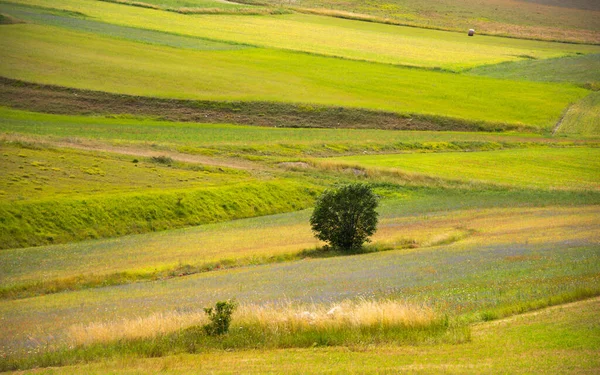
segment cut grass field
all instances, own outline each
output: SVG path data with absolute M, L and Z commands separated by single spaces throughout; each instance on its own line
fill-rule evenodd
M 516 62 L 502 63 L 493 65 L 476 67 L 468 71 L 468 74 L 507 79 L 552 82 L 567 82 L 576 83 L 584 87 L 596 90 L 600 90 L 600 55 L 595 54 L 580 56 L 538 60 L 527 60 Z
M 55 26 L 73 30 L 150 44 L 166 46 L 177 48 L 196 50 L 232 50 L 251 47 L 244 45 L 220 42 L 216 41 L 182 35 L 168 33 L 100 22 L 84 17 L 74 17 L 72 14 L 45 9 L 35 8 L 16 4 L 2 3 L 0 6 L 3 12 L 9 13 L 26 22 Z
M 238 124 L 270 127 L 299 128 L 340 128 L 454 131 L 492 131 L 497 133 L 504 131 L 538 132 L 538 129 L 522 125 L 513 125 L 429 115 L 400 113 L 359 108 L 293 103 L 246 101 L 206 101 L 145 97 L 69 88 L 52 85 L 42 85 L 4 78 L 0 78 L 0 104 L 14 108 L 47 113 L 74 115 L 99 116 L 135 120 L 160 119 L 158 120 L 224 124 Z M 6 119 L 16 117 L 7 114 Z M 31 129 L 31 127 L 21 127 L 21 129 Z M 432 139 L 438 138 L 431 133 Z M 28 116 L 24 114 L 20 118 Z
M 545 148 L 491 151 L 470 153 L 434 154 L 408 154 L 365 156 L 351 156 L 327 159 L 323 162 L 325 166 L 338 163 L 342 163 L 384 171 L 396 171 L 403 173 L 424 174 L 435 177 L 467 181 L 477 181 L 504 185 L 546 189 L 571 189 L 598 190 L 600 186 L 600 162 L 600 149 L 583 147 L 566 149 L 556 148 Z
M 511 81 L 402 68 L 278 51 L 251 49 L 232 51 L 208 51 L 174 50 L 168 47 L 154 46 L 101 37 L 91 38 L 85 34 L 62 30 L 59 34 L 54 27 L 33 25 L 14 25 L 0 30 L 0 47 L 7 51 L 0 62 L 0 70 L 4 76 L 23 80 L 117 93 L 174 98 L 217 100 L 266 101 L 335 105 L 408 113 L 436 115 L 493 123 L 505 123 L 551 129 L 567 105 L 585 96 L 588 91 L 570 85 Z M 199 78 L 200 70 L 208 73 Z
M 498 321 L 485 323 L 473 327 L 471 342 L 455 345 L 423 345 L 412 347 L 389 345 L 269 350 L 246 350 L 230 351 L 218 350 L 196 354 L 184 354 L 155 358 L 119 358 L 92 363 L 57 368 L 33 370 L 33 374 L 102 374 L 116 372 L 123 374 L 156 373 L 177 374 L 195 374 L 199 372 L 219 374 L 233 371 L 250 374 L 276 373 L 295 374 L 320 374 L 324 372 L 335 374 L 361 374 L 374 372 L 436 374 L 441 373 L 471 373 L 486 374 L 498 373 L 527 374 L 533 371 L 540 374 L 566 374 L 595 373 L 600 367 L 600 363 L 596 354 L 600 347 L 600 335 L 597 317 L 600 310 L 600 303 L 597 298 Z
M 155 10 L 89 0 L 65 0 L 60 3 L 60 9 L 78 12 L 99 21 L 132 27 L 136 27 L 230 42 L 249 44 L 257 46 L 311 53 L 348 59 L 361 60 L 392 64 L 459 70 L 485 64 L 522 60 L 528 56 L 536 58 L 558 57 L 580 53 L 600 52 L 600 46 L 566 44 L 482 36 L 470 39 L 466 34 L 378 24 L 300 14 L 252 17 L 219 15 L 198 15 L 193 17 Z M 56 9 L 57 4 L 49 0 L 20 0 L 19 3 Z
M 497 35 L 508 35 L 513 37 L 593 43 L 600 43 L 600 38 L 597 21 L 600 16 L 600 8 L 595 0 L 567 0 L 545 1 L 491 0 L 475 3 L 468 0 L 432 0 L 425 2 L 417 0 L 389 0 L 384 2 L 353 0 L 342 1 L 334 0 L 297 0 L 292 3 L 292 8 L 300 8 L 313 13 L 352 19 L 362 19 L 374 22 L 395 23 L 425 27 L 459 31 L 466 34 L 467 29 L 475 28 L 478 33 Z M 266 0 L 260 2 L 270 4 L 279 4 L 280 0 Z
M 567 135 L 581 137 L 592 137 L 597 138 L 600 134 L 600 92 L 594 92 L 589 95 L 569 108 L 564 117 L 555 130 L 555 133 L 561 135 Z

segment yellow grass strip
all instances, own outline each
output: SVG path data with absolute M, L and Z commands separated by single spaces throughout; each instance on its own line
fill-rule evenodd
M 310 330 L 319 330 L 358 329 L 370 327 L 378 327 L 382 329 L 397 327 L 415 328 L 428 326 L 438 321 L 441 317 L 429 306 L 389 300 L 374 301 L 362 299 L 357 301 L 345 301 L 329 304 L 299 304 L 288 302 L 282 305 L 268 304 L 263 305 L 245 304 L 238 307 L 232 318 L 232 329 L 255 327 L 266 333 L 275 334 L 292 334 Z M 182 313 L 178 312 L 158 313 L 143 317 L 106 322 L 98 322 L 85 325 L 74 325 L 68 329 L 68 342 L 72 345 L 86 345 L 132 339 L 149 338 L 178 331 L 191 326 L 202 325 L 209 322 L 203 310 Z

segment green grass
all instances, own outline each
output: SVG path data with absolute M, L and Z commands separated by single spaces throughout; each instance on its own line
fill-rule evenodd
M 2 248 L 8 248 L 74 241 L 92 238 L 111 237 L 134 233 L 140 233 L 201 224 L 303 209 L 311 205 L 317 192 L 294 182 L 281 181 L 242 183 L 219 188 L 173 189 L 163 191 L 97 195 L 84 198 L 55 198 L 37 201 L 1 203 L 0 208 L 2 219 Z
M 183 354 L 158 358 L 121 358 L 65 367 L 36 370 L 40 374 L 102 374 L 115 372 L 126 374 L 161 372 L 170 374 L 227 373 L 233 368 L 240 372 L 251 374 L 275 373 L 298 374 L 319 374 L 325 372 L 336 374 L 354 374 L 377 373 L 383 370 L 390 372 L 416 372 L 424 374 L 453 373 L 498 373 L 527 374 L 532 372 L 543 374 L 596 372 L 600 366 L 596 353 L 600 347 L 599 330 L 597 316 L 600 309 L 598 298 L 495 322 L 485 323 L 472 328 L 472 342 L 456 345 L 422 345 L 415 347 L 390 345 L 341 347 L 276 350 L 245 350 L 231 351 L 219 350 L 196 354 Z
M 154 10 L 88 0 L 82 1 L 64 0 L 59 8 L 83 13 L 100 21 L 133 27 L 145 28 L 174 33 L 272 48 L 306 52 L 338 57 L 402 65 L 459 70 L 485 64 L 522 60 L 524 55 L 540 58 L 558 57 L 578 53 L 591 53 L 600 51 L 598 46 L 575 45 L 490 37 L 469 38 L 464 34 L 361 22 L 300 14 L 252 17 L 220 15 L 199 15 L 193 17 Z M 56 3 L 48 0 L 22 0 L 18 3 L 50 7 L 56 7 Z
M 517 80 L 542 81 L 545 82 L 567 82 L 576 83 L 582 86 L 596 90 L 600 89 L 600 55 L 596 54 L 589 55 L 540 60 L 528 60 L 516 62 L 503 63 L 495 65 L 477 67 L 468 71 L 468 74 L 498 78 Z
M 588 91 L 568 85 L 509 81 L 401 68 L 277 51 L 250 49 L 235 51 L 205 51 L 175 50 L 165 47 L 146 45 L 101 37 L 91 38 L 86 35 L 64 30 L 57 34 L 51 26 L 16 25 L 1 29 L 0 47 L 7 51 L 0 63 L 1 74 L 12 78 L 95 90 L 138 95 L 193 99 L 292 102 L 312 103 L 384 110 L 402 113 L 416 113 L 454 117 L 470 120 L 528 125 L 550 129 L 560 116 L 564 107 L 584 96 Z M 198 71 L 206 72 L 201 76 L 196 75 Z
M 146 232 L 199 224 L 303 209 L 311 204 L 316 193 L 310 185 L 279 179 L 266 175 L 254 177 L 247 171 L 196 164 L 188 164 L 174 161 L 169 158 L 125 156 L 95 152 L 45 148 L 31 144 L 17 145 L 3 142 L 0 146 L 0 172 L 4 177 L 0 183 L 1 248 L 20 247 Z
M 598 173 L 600 169 L 600 150 L 596 148 L 574 148 L 570 149 L 552 148 L 539 148 L 535 149 L 506 150 L 470 153 L 430 154 L 410 154 L 367 156 L 352 156 L 327 159 L 327 163 L 341 163 L 357 165 L 378 170 L 395 170 L 405 173 L 423 174 L 441 178 L 465 181 L 477 181 L 511 186 L 532 187 L 546 189 L 598 189 L 600 181 Z
M 0 107 L 0 130 L 6 139 L 22 137 L 33 142 L 61 142 L 76 139 L 81 142 L 104 143 L 116 146 L 135 145 L 145 147 L 150 143 L 155 145 L 154 149 L 169 149 L 198 154 L 209 154 L 275 155 L 289 157 L 323 156 L 369 152 L 418 151 L 448 151 L 477 150 L 554 145 L 572 146 L 574 141 L 557 138 L 544 138 L 533 134 L 505 133 L 421 131 L 404 132 L 391 130 L 363 129 L 333 129 L 283 128 L 233 125 L 171 122 L 115 116 L 99 117 L 55 115 L 21 111 Z
M 249 48 L 249 46 L 221 42 L 175 34 L 171 34 L 157 31 L 112 24 L 101 22 L 85 17 L 75 17 L 48 9 L 12 4 L 0 3 L 0 9 L 30 23 L 55 26 L 72 30 L 106 36 L 149 44 L 167 46 L 177 48 L 196 50 L 232 50 L 244 48 Z
M 122 193 L 133 193 L 141 190 L 158 192 L 166 189 L 205 188 L 245 182 L 257 181 L 246 171 L 219 168 L 207 165 L 198 165 L 169 161 L 162 163 L 149 157 L 123 156 L 86 151 L 46 148 L 32 144 L 20 144 L 0 143 L 0 172 L 4 177 L 0 183 L 1 201 L 25 201 L 60 198 L 89 197 L 99 194 Z
M 582 137 L 596 137 L 600 136 L 600 93 L 595 91 L 580 101 L 574 104 L 569 108 L 559 126 L 556 130 L 556 134 L 563 135 L 568 135 Z

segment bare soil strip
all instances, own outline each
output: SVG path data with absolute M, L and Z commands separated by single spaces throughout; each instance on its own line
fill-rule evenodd
M 509 130 L 536 131 L 536 129 L 507 124 L 497 124 L 435 116 L 405 114 L 361 109 L 267 102 L 226 102 L 183 100 L 133 96 L 31 83 L 0 77 L 0 105 L 31 111 L 56 114 L 91 115 L 127 114 L 169 121 L 212 123 L 225 123 L 271 127 L 349 128 L 368 128 L 402 130 L 467 131 L 504 131 Z

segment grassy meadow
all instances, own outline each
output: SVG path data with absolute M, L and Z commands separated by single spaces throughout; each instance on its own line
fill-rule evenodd
M 598 190 L 600 186 L 600 176 L 597 172 L 600 168 L 600 150 L 596 148 L 571 148 L 567 149 L 555 148 L 537 148 L 533 149 L 505 150 L 473 153 L 429 154 L 354 156 L 327 159 L 327 163 L 334 163 L 338 162 L 357 165 L 361 167 L 429 175 L 447 179 L 492 183 L 514 186 L 551 189 L 571 189 Z
M 0 299 L 0 371 L 48 374 L 91 373 L 440 373 L 598 373 L 600 269 L 599 33 L 596 3 L 586 0 L 405 1 L 305 0 L 290 1 L 145 0 L 16 0 L 0 2 Z M 322 190 L 352 182 L 368 183 L 379 198 L 379 228 L 370 243 L 348 255 L 315 239 L 308 223 L 313 204 Z M 231 298 L 237 303 L 229 333 L 213 337 L 203 327 L 209 321 L 203 309 Z M 477 34 L 470 39 L 465 31 L 474 26 Z

